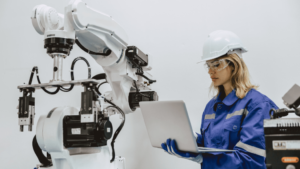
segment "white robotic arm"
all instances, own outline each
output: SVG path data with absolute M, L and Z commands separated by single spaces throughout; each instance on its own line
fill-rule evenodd
M 106 145 L 108 139 L 112 138 L 112 126 L 109 120 L 109 115 L 115 114 L 115 110 L 126 114 L 134 111 L 138 107 L 140 101 L 152 101 L 159 100 L 156 92 L 151 89 L 149 85 L 156 82 L 148 72 L 152 69 L 149 63 L 149 57 L 138 48 L 134 46 L 127 46 L 128 42 L 128 38 L 122 27 L 113 20 L 110 16 L 91 8 L 85 3 L 80 0 L 71 0 L 65 8 L 64 15 L 59 13 L 51 7 L 44 5 L 39 5 L 34 8 L 32 14 L 32 23 L 35 29 L 39 34 L 44 35 L 44 46 L 47 50 L 48 55 L 53 58 L 54 62 L 53 71 L 53 79 L 48 83 L 41 83 L 38 74 L 38 69 L 34 66 L 28 85 L 17 86 L 24 95 L 19 100 L 19 120 L 20 130 L 23 131 L 23 126 L 28 124 L 30 132 L 33 124 L 35 112 L 34 113 L 35 99 L 31 96 L 35 89 L 42 89 L 49 94 L 54 94 L 61 90 L 65 92 L 72 90 L 73 86 L 78 85 L 82 85 L 85 89 L 81 96 L 82 101 L 80 110 L 72 107 L 63 107 L 55 108 L 48 113 L 48 115 L 41 116 L 37 124 L 37 134 L 33 141 L 34 145 L 34 149 L 39 159 L 50 165 L 49 161 L 43 157 L 41 150 L 48 152 L 51 156 L 53 164 L 56 169 L 61 169 L 66 167 L 71 169 L 94 168 L 107 168 L 109 162 L 110 154 Z M 86 59 L 81 57 L 80 59 L 87 63 L 89 71 L 89 79 L 79 80 L 74 80 L 72 70 L 71 75 L 72 81 L 63 81 L 62 76 L 63 66 L 63 59 L 69 55 L 75 43 L 84 51 L 90 54 L 103 69 L 105 73 L 105 78 L 113 90 L 99 96 L 105 99 L 101 106 L 96 98 L 95 90 L 99 81 L 90 78 L 90 66 Z M 103 166 L 99 167 L 95 161 L 96 153 L 100 152 Z M 125 115 L 123 121 L 114 134 L 113 143 L 125 121 Z M 39 84 L 31 84 L 34 73 L 36 71 Z M 95 154 L 86 158 L 76 158 L 75 154 Z M 55 92 L 49 92 L 46 88 L 56 88 Z M 73 62 L 71 70 L 76 62 L 77 57 Z M 70 85 L 69 90 L 63 87 Z
M 124 30 L 120 25 L 116 23 L 112 17 L 108 15 L 95 10 L 91 8 L 81 1 L 77 0 L 73 3 L 66 7 L 73 12 L 67 14 L 69 20 L 76 32 L 76 36 L 81 43 L 88 49 L 92 51 L 104 51 L 107 47 L 113 52 L 108 57 L 104 56 L 93 56 L 100 66 L 110 66 L 113 64 L 115 64 L 122 54 L 122 50 L 125 51 L 128 43 L 128 39 L 127 35 Z
M 127 48 L 128 38 L 126 33 L 121 26 L 114 21 L 111 16 L 108 15 L 91 8 L 85 3 L 80 0 L 75 1 L 70 1 L 69 5 L 65 7 L 65 11 L 64 15 L 58 13 L 54 8 L 44 5 L 39 5 L 34 8 L 32 14 L 32 22 L 34 27 L 39 34 L 44 35 L 45 39 L 53 37 L 54 38 L 58 38 L 58 37 L 70 39 L 75 39 L 75 34 L 79 41 L 91 51 L 103 51 L 107 48 L 113 51 L 109 58 L 101 58 L 101 62 L 98 63 L 102 66 L 108 66 L 116 62 L 121 55 L 121 52 Z
M 112 17 L 108 15 L 91 8 L 85 3 L 80 0 L 71 1 L 65 8 L 65 15 L 59 14 L 52 8 L 45 5 L 39 5 L 34 8 L 33 13 L 32 22 L 34 27 L 38 33 L 43 34 L 45 39 L 50 39 L 61 38 L 74 40 L 80 47 L 91 55 L 95 59 L 98 64 L 102 66 L 106 74 L 106 78 L 112 88 L 112 92 L 106 96 L 122 109 L 125 113 L 129 113 L 135 110 L 135 107 L 130 106 L 129 101 L 129 94 L 132 89 L 134 80 L 137 81 L 137 86 L 147 90 L 151 90 L 151 88 L 144 84 L 145 79 L 136 75 L 138 67 L 132 63 L 133 62 L 126 57 L 126 52 L 128 41 L 127 35 L 122 27 L 114 21 Z M 140 51 L 141 57 L 133 59 L 142 59 L 136 62 L 144 62 L 143 71 L 152 70 L 148 65 L 149 61 L 147 55 Z M 152 78 L 151 74 L 144 72 L 148 78 Z M 57 52 L 47 53 L 53 57 Z M 139 49 L 133 52 L 139 52 Z

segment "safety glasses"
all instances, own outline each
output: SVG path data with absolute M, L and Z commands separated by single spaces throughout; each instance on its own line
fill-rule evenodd
M 211 69 L 213 71 L 220 71 L 224 69 L 229 65 L 230 61 L 223 59 L 219 59 L 221 60 L 211 61 L 212 62 L 207 61 L 204 65 L 205 68 L 208 73 L 209 69 Z

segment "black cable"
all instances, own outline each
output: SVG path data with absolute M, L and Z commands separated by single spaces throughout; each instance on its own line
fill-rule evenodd
M 53 92 L 49 91 L 43 87 L 41 87 L 43 91 L 49 94 L 53 95 L 58 93 L 60 89 L 59 85 L 58 87 L 57 85 L 57 89 L 54 91 Z M 41 84 L 40 80 L 38 75 L 37 74 L 37 79 L 39 84 Z
M 52 162 L 49 160 L 47 159 L 49 158 L 45 157 L 42 151 L 37 142 L 36 136 L 34 136 L 32 143 L 33 149 L 40 163 L 45 167 L 52 166 Z
M 77 61 L 82 60 L 87 64 L 88 68 L 88 79 L 92 78 L 91 77 L 91 70 L 89 62 L 83 57 L 78 57 L 74 59 L 71 65 L 71 74 L 70 72 L 71 76 L 71 77 L 72 82 L 75 78 L 74 77 L 74 72 L 73 74 L 74 67 Z M 65 88 L 61 86 L 60 89 L 60 90 L 64 92 L 68 92 L 72 90 L 74 86 L 74 84 L 70 84 L 72 85 L 68 88 Z
M 148 80 L 149 83 L 151 84 L 157 81 L 155 80 L 150 79 L 141 73 L 137 73 L 135 74 L 143 77 Z
M 89 62 L 83 57 L 78 57 L 74 59 L 71 66 L 71 79 L 73 82 L 74 78 L 74 74 L 73 72 L 75 64 L 77 61 L 82 60 L 87 64 L 88 68 L 88 79 L 92 78 L 91 77 L 91 70 Z M 74 86 L 74 84 L 70 84 L 72 85 L 68 88 L 65 88 L 61 86 L 57 86 L 57 88 L 56 90 L 52 92 L 47 90 L 43 87 L 41 87 L 43 91 L 49 94 L 51 94 L 53 95 L 59 92 L 59 90 L 63 91 L 64 92 L 68 92 L 72 90 Z M 33 68 L 29 79 L 29 83 L 27 84 L 31 85 L 34 74 L 34 72 L 36 72 L 37 80 L 40 85 L 41 83 L 38 73 L 38 67 L 36 66 L 34 67 Z
M 157 81 L 155 80 L 149 79 L 149 78 L 145 76 L 143 71 L 142 68 L 143 67 L 138 67 L 140 68 L 137 68 L 136 76 L 137 75 L 141 76 L 148 80 L 149 83 L 151 84 Z
M 140 73 L 143 74 L 144 73 L 142 67 L 139 67 Z
M 95 75 L 91 78 L 97 80 L 104 80 L 102 79 L 106 80 L 105 82 L 103 82 L 96 87 L 95 90 L 97 93 L 97 94 L 102 95 L 99 89 L 102 84 L 107 83 L 109 82 L 107 82 L 106 77 L 106 74 L 105 73 L 101 73 L 96 75 Z
M 134 81 L 135 86 L 136 90 L 136 93 L 148 98 L 150 98 L 150 96 L 142 94 L 143 93 L 140 93 L 135 80 Z
M 34 70 L 36 72 L 37 80 L 39 84 L 41 84 L 38 73 L 38 67 L 36 66 L 34 67 L 33 67 L 30 78 L 29 83 L 29 85 L 31 85 L 33 76 L 34 74 Z M 46 93 L 50 94 L 54 94 L 58 93 L 60 87 L 58 86 L 56 90 L 53 92 L 47 90 L 43 87 L 41 87 Z
M 34 73 L 37 68 L 37 66 L 36 66 L 34 67 L 33 67 L 30 77 L 28 84 L 31 85 L 34 74 Z
M 87 53 L 94 55 L 100 55 L 107 56 L 111 54 L 111 50 L 107 48 L 103 50 L 104 53 L 95 52 L 91 51 L 86 48 L 80 43 L 78 39 L 76 39 L 75 42 L 81 49 Z
M 114 147 L 115 139 L 116 139 L 118 135 L 121 131 L 125 123 L 125 114 L 120 108 L 110 101 L 106 99 L 104 99 L 104 100 L 114 106 L 110 106 L 116 108 L 120 113 L 121 115 L 122 113 L 123 119 L 121 123 L 115 132 L 113 136 L 112 143 L 111 141 L 112 153 L 112 158 L 110 162 L 112 163 L 114 161 L 115 157 L 115 152 Z
M 62 86 L 61 85 L 60 90 L 64 92 L 68 92 L 72 90 L 74 86 L 74 84 L 71 84 L 70 88 L 67 88 L 67 89 Z
M 95 92 L 96 90 L 97 94 L 102 95 L 99 89 L 101 86 L 102 85 L 109 82 L 106 81 L 101 83 L 97 86 Z
M 95 88 L 95 90 L 98 95 L 102 95 L 98 88 Z
M 132 82 L 134 82 L 136 90 L 136 93 L 139 93 L 139 89 L 138 88 L 135 80 Z
M 88 68 L 88 79 L 92 78 L 91 77 L 91 70 L 89 62 L 83 57 L 78 57 L 74 59 L 71 66 L 71 79 L 74 80 L 74 75 L 73 70 L 76 62 L 80 60 L 82 60 L 87 64 Z
M 106 108 L 112 107 L 116 108 L 119 112 L 122 115 L 123 119 L 121 123 L 115 132 L 113 136 L 112 143 L 111 141 L 112 153 L 112 158 L 110 162 L 112 163 L 114 161 L 115 157 L 114 143 L 116 138 L 117 138 L 118 135 L 121 131 L 125 123 L 125 113 L 116 105 L 112 102 L 108 100 L 105 97 L 104 99 L 105 101 L 112 105 L 113 106 L 109 106 Z M 94 91 L 95 95 L 97 92 Z
M 112 107 L 116 108 L 119 112 L 122 115 L 123 119 L 121 123 L 115 132 L 113 136 L 112 143 L 111 141 L 112 153 L 112 158 L 110 162 L 112 163 L 113 162 L 115 158 L 115 154 L 114 145 L 116 139 L 118 135 L 121 131 L 125 123 L 125 113 L 116 105 L 112 102 L 108 100 L 105 97 L 104 99 L 105 101 L 112 105 L 112 106 L 107 107 L 107 108 Z

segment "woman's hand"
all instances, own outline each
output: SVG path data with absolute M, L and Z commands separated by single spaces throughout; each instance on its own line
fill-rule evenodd
M 173 155 L 177 157 L 186 159 L 199 163 L 199 164 L 202 163 L 203 158 L 201 153 L 197 153 L 183 152 L 179 150 L 178 150 L 176 141 L 174 140 L 168 139 L 167 138 L 166 143 L 162 143 L 161 146 L 168 154 Z

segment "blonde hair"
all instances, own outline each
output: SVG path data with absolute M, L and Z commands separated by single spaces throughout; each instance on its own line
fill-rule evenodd
M 252 88 L 257 89 L 258 87 L 257 85 L 253 85 L 250 81 L 250 75 L 247 67 L 245 63 L 242 58 L 240 58 L 237 54 L 233 53 L 234 54 L 229 54 L 221 57 L 217 59 L 225 59 L 229 61 L 230 61 L 229 67 L 230 66 L 232 66 L 234 69 L 230 78 L 232 89 L 235 89 L 236 91 L 236 96 L 241 99 L 245 97 L 246 95 Z M 224 90 L 223 84 L 217 87 L 215 87 L 212 82 L 210 87 L 210 91 L 212 90 L 216 90 L 218 91 L 216 97 L 215 95 L 215 99 L 220 93 L 223 94 Z

